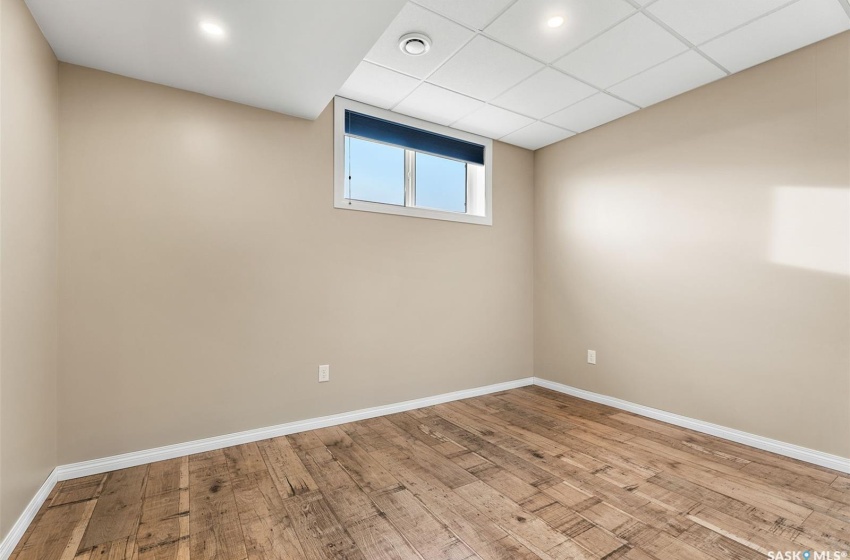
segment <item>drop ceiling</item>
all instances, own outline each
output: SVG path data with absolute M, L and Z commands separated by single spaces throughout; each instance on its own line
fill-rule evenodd
M 64 61 L 314 120 L 319 115 L 404 5 L 404 0 L 243 0 L 25 0 L 58 59 Z M 220 25 L 225 33 L 220 37 L 205 35 L 199 28 L 201 21 Z
M 601 125 L 674 96 L 850 29 L 850 4 L 845 0 L 416 0 L 408 1 L 339 91 L 341 96 L 532 149 L 537 149 Z M 431 51 L 417 58 L 403 54 L 398 47 L 399 37 L 413 31 L 423 32 L 434 41 Z M 566 18 L 563 27 L 549 28 L 546 21 L 557 14 Z

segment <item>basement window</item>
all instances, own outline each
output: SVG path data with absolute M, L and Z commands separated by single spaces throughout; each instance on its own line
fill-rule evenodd
M 338 208 L 480 224 L 491 225 L 490 175 L 492 140 L 340 98 L 335 98 L 335 165 L 334 206 Z

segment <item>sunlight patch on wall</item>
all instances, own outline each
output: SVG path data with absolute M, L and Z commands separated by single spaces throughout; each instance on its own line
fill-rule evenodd
M 773 214 L 770 259 L 774 263 L 837 274 L 850 275 L 850 188 L 835 187 L 781 186 L 775 188 L 773 195 Z

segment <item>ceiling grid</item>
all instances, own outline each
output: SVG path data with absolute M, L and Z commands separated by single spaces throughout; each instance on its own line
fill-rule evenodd
M 399 49 L 392 24 L 340 92 L 342 96 L 369 103 L 367 89 L 384 87 L 380 78 L 358 88 L 351 87 L 359 72 L 383 72 L 387 78 L 398 72 L 412 78 L 384 108 L 534 149 L 560 140 L 850 28 L 850 7 L 845 0 L 651 0 L 468 0 L 465 6 L 448 0 L 411 0 L 401 12 L 416 10 L 464 30 L 468 36 L 424 74 L 416 77 L 380 60 L 375 49 Z M 543 24 L 550 15 L 563 15 L 566 19 L 565 34 L 546 40 Z M 744 56 L 735 56 L 750 30 L 764 47 Z M 787 20 L 794 20 L 804 29 L 785 40 Z M 433 43 L 440 42 L 442 28 L 437 25 Z M 481 18 L 488 8 L 494 9 L 487 18 Z M 578 33 L 569 25 L 584 26 Z

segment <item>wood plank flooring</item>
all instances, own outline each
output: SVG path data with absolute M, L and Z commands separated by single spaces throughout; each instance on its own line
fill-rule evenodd
M 850 551 L 850 476 L 535 387 L 529 387 L 59 483 L 13 554 L 12 560 L 132 559 L 181 560 L 342 559 L 548 559 L 713 560 L 766 558 L 771 551 Z

